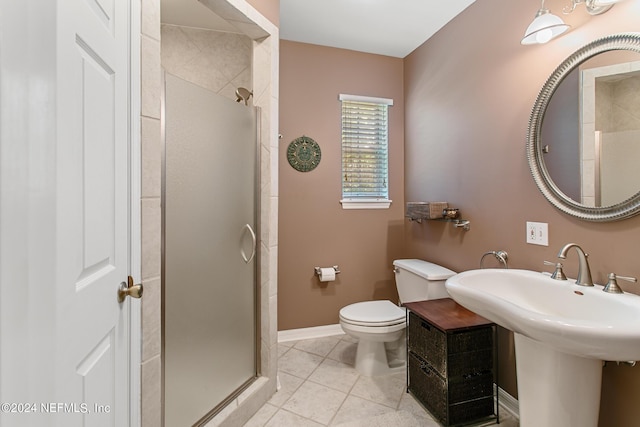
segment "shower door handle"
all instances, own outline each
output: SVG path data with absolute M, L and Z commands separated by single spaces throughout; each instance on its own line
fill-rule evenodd
M 254 231 L 250 225 L 248 224 L 244 224 L 246 225 L 242 228 L 248 230 L 251 236 L 252 240 L 252 251 L 249 257 L 247 258 L 243 248 L 240 249 L 241 255 L 245 263 L 250 263 L 253 259 L 256 253 L 256 235 Z

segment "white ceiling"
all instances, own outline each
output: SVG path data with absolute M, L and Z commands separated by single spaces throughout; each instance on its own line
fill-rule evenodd
M 280 0 L 280 35 L 282 39 L 403 58 L 410 53 L 476 0 Z M 238 32 L 235 28 L 196 0 L 161 0 L 161 19 L 164 23 L 231 32 Z
M 281 39 L 334 47 L 403 58 L 418 47 L 458 14 L 476 0 L 280 0 L 280 35 Z
M 197 0 L 161 0 L 161 23 L 169 24 L 220 31 L 238 33 L 237 29 L 216 14 Z

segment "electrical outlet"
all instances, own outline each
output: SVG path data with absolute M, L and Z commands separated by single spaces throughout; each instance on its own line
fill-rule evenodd
M 527 221 L 526 226 L 526 242 L 530 244 L 542 245 L 543 246 L 548 246 L 548 223 L 531 222 Z

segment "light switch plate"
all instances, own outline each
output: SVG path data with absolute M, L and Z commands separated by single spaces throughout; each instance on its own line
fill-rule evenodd
M 543 246 L 548 246 L 548 223 L 532 222 L 527 221 L 526 226 L 526 242 L 530 244 L 542 245 Z

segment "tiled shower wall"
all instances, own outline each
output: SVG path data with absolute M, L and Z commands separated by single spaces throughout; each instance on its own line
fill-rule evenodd
M 244 87 L 251 90 L 251 58 L 252 42 L 250 38 L 244 35 L 171 25 L 161 24 L 161 65 L 167 72 L 232 100 L 236 100 L 235 90 L 239 87 Z
M 161 426 L 161 292 L 161 134 L 160 111 L 161 106 L 160 25 L 160 0 L 141 0 L 141 9 L 141 151 L 142 174 L 141 181 L 141 240 L 141 271 L 144 294 L 142 301 L 141 425 L 144 427 Z
M 142 163 L 141 215 L 142 225 L 142 279 L 145 289 L 142 307 L 141 421 L 143 427 L 159 427 L 162 419 L 161 386 L 161 157 L 162 148 L 160 116 L 161 60 L 167 71 L 235 100 L 235 90 L 239 85 L 254 90 L 253 104 L 261 108 L 261 157 L 260 173 L 261 208 L 260 263 L 261 279 L 259 295 L 260 301 L 260 363 L 261 377 L 211 421 L 209 425 L 242 425 L 275 391 L 277 351 L 277 211 L 278 141 L 277 137 L 278 73 L 278 29 L 243 0 L 203 0 L 220 16 L 253 37 L 180 27 L 160 26 L 160 0 L 141 0 L 142 9 L 141 42 L 141 129 Z M 257 40 L 255 34 L 262 34 Z
M 640 111 L 640 99 L 637 95 L 640 91 L 640 78 L 638 74 L 640 67 L 640 61 L 630 61 L 622 63 L 582 70 L 579 93 L 582 98 L 581 120 L 582 162 L 582 203 L 591 206 L 596 206 L 596 176 L 602 171 L 596 171 L 595 165 L 596 161 L 596 132 L 601 132 L 599 138 L 619 138 L 620 143 L 624 143 L 625 139 L 636 140 L 637 136 L 632 132 L 625 132 L 640 128 L 640 119 L 629 111 Z M 623 191 L 610 199 L 603 198 L 600 202 L 605 206 L 625 199 L 634 194 L 637 175 L 629 175 L 637 171 L 624 169 L 627 176 L 622 185 L 623 189 L 617 188 L 616 191 Z M 633 77 L 607 80 L 606 77 L 634 73 Z M 635 144 L 631 143 L 625 152 L 627 157 L 634 158 L 629 151 Z M 598 159 L 604 165 L 604 159 Z M 598 78 L 602 79 L 596 84 Z

